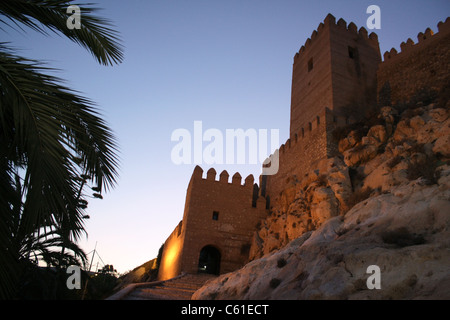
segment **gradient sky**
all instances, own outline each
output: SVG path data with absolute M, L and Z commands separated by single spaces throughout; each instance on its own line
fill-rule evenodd
M 61 70 L 55 74 L 66 80 L 66 85 L 96 102 L 118 139 L 121 160 L 120 175 L 116 188 L 103 196 L 105 200 L 91 200 L 87 212 L 91 218 L 85 223 L 88 236 L 79 243 L 86 252 L 93 250 L 95 245 L 104 263 L 113 264 L 119 272 L 128 271 L 155 257 L 159 248 L 182 218 L 187 186 L 195 165 L 175 165 L 171 160 L 171 150 L 177 144 L 171 141 L 172 132 L 181 127 L 193 132 L 193 121 L 202 121 L 203 129 L 216 128 L 225 133 L 225 129 L 280 129 L 280 143 L 285 143 L 289 133 L 290 97 L 293 56 L 328 13 L 364 28 L 369 15 L 365 12 L 368 6 L 374 4 L 381 8 L 381 30 L 373 30 L 378 34 L 382 54 L 393 47 L 400 51 L 400 43 L 411 37 L 417 43 L 417 34 L 429 27 L 437 33 L 437 23 L 450 15 L 450 0 L 414 1 L 373 1 L 357 0 L 335 1 L 265 0 L 94 0 L 103 10 L 98 14 L 112 21 L 121 35 L 125 49 L 125 58 L 122 64 L 111 67 L 99 66 L 88 52 L 65 38 L 52 34 L 47 38 L 28 29 L 26 35 L 7 28 L 1 32 L 1 41 L 10 41 L 25 57 L 47 61 L 47 65 Z M 218 174 L 225 168 L 231 176 L 239 171 L 243 178 L 252 173 L 257 181 L 260 171 L 260 165 L 216 165 Z M 210 166 L 202 165 L 205 173 Z

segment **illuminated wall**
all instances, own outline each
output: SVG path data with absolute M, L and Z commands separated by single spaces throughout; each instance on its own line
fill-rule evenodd
M 163 254 L 161 259 L 159 271 L 158 276 L 159 280 L 164 280 L 172 278 L 180 274 L 181 266 L 181 260 L 183 244 L 183 238 L 181 233 L 182 229 L 182 220 L 164 243 Z

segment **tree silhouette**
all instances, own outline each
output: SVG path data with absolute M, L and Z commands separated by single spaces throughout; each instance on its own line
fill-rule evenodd
M 96 197 L 100 198 L 102 192 L 114 187 L 116 182 L 118 162 L 115 138 L 95 106 L 93 102 L 61 84 L 61 79 L 45 74 L 52 70 L 38 61 L 21 57 L 5 43 L 0 43 L 0 261 L 0 299 L 13 298 L 16 294 L 22 277 L 29 265 L 42 258 L 49 265 L 60 267 L 84 262 L 86 258 L 85 254 L 75 243 L 85 233 L 84 222 L 87 203 L 84 191 L 87 187 L 92 187 Z M 47 0 L 40 1 L 22 0 L 1 0 L 0 5 L 0 29 L 11 27 L 23 33 L 25 27 L 47 35 L 51 33 L 61 34 L 88 50 L 100 64 L 109 65 L 120 63 L 124 56 L 117 33 L 111 29 L 109 22 L 95 15 L 96 9 L 89 5 L 81 7 L 82 24 L 80 29 L 68 29 L 67 24 L 67 9 L 73 1 Z

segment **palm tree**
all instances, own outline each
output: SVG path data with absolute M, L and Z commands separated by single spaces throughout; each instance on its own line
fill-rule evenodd
M 94 103 L 61 84 L 61 79 L 45 74 L 52 69 L 43 66 L 40 62 L 18 56 L 6 43 L 0 43 L 0 283 L 0 298 L 12 298 L 24 267 L 38 255 L 52 265 L 60 265 L 86 259 L 84 253 L 76 246 L 76 242 L 85 231 L 83 221 L 87 204 L 85 190 L 89 186 L 97 196 L 115 186 L 118 166 L 117 147 L 114 135 L 102 118 Z M 0 0 L 0 27 L 11 27 L 23 31 L 24 26 L 44 34 L 51 32 L 62 34 L 88 50 L 100 64 L 109 65 L 120 63 L 124 56 L 117 33 L 112 29 L 109 22 L 95 15 L 97 9 L 87 5 L 81 7 L 82 29 L 69 29 L 66 22 L 70 15 L 66 12 L 72 1 L 50 0 Z M 58 254 L 50 248 L 60 248 Z

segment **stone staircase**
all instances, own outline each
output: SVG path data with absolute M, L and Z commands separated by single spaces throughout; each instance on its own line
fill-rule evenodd
M 144 284 L 139 284 L 118 299 L 123 300 L 190 300 L 194 292 L 204 285 L 205 282 L 216 277 L 215 275 L 205 274 L 187 274 L 167 281 Z

